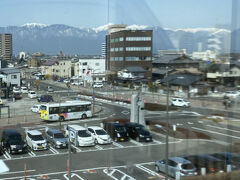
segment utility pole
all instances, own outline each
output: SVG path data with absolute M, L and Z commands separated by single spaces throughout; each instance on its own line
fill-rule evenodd
M 71 180 L 71 149 L 70 134 L 70 130 L 68 126 L 68 139 L 69 137 L 68 142 L 68 180 Z M 68 125 L 70 124 L 69 122 Z
M 169 139 L 168 141 L 169 136 L 168 138 L 169 134 L 169 80 L 167 80 L 167 97 L 166 112 L 166 117 L 167 115 L 166 120 L 166 140 L 165 147 L 166 145 L 165 150 L 165 156 L 166 160 L 164 161 L 166 161 L 165 168 L 165 179 L 167 180 L 168 178 L 168 147 Z M 166 74 L 168 78 L 168 66 L 167 68 L 167 72 Z

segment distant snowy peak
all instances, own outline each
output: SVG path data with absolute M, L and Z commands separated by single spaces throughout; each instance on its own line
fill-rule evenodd
M 168 30 L 176 32 L 180 31 L 192 33 L 203 32 L 217 33 L 215 34 L 220 33 L 230 33 L 231 31 L 226 29 L 210 28 L 186 28 L 178 29 L 164 28 L 164 30 Z
M 96 33 L 103 31 L 109 30 L 108 29 L 108 27 L 114 24 L 110 23 L 109 24 L 103 25 L 98 27 L 92 28 Z
M 27 23 L 21 26 L 30 28 L 35 27 L 33 28 L 38 27 L 43 28 L 48 26 L 49 25 L 38 23 Z

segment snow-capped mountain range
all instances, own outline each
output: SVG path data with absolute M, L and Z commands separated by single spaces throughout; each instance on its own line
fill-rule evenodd
M 74 27 L 62 24 L 47 25 L 38 23 L 28 23 L 21 26 L 16 26 L 0 27 L 0 33 L 13 33 L 13 53 L 16 54 L 21 51 L 25 51 L 31 53 L 38 52 L 42 52 L 46 54 L 56 54 L 61 50 L 65 54 L 71 54 L 94 55 L 101 54 L 101 45 L 105 40 L 105 36 L 107 33 L 108 26 L 113 24 L 109 24 L 92 28 L 78 27 Z M 127 29 L 139 30 L 142 29 L 153 29 L 153 51 L 156 55 L 158 49 L 187 49 L 188 54 L 194 51 L 203 51 L 208 49 L 215 50 L 219 53 L 229 52 L 230 31 L 226 29 L 209 28 L 175 29 L 157 27 L 150 27 L 142 25 L 128 25 Z

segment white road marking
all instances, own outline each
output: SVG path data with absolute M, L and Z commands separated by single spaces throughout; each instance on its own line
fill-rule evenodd
M 143 166 L 137 164 L 136 167 L 140 169 L 145 172 L 146 172 L 151 175 L 154 176 L 158 176 L 159 174 Z
M 120 144 L 115 142 L 113 142 L 113 145 L 119 147 L 120 148 L 122 148 L 125 147 Z
M 163 143 L 157 140 L 153 139 L 153 142 L 157 144 L 163 144 Z
M 101 150 L 104 149 L 100 146 L 99 145 L 95 145 L 95 149 L 96 147 L 97 149 Z
M 218 129 L 225 130 L 237 133 L 240 133 L 240 131 L 228 129 L 229 128 L 224 128 L 210 125 L 206 125 L 206 126 Z
M 203 121 L 199 121 L 197 122 L 203 124 Z
M 71 146 L 75 148 L 76 150 L 77 148 L 77 152 L 81 152 L 82 150 L 74 145 L 72 143 Z
M 134 144 L 139 146 L 143 146 L 143 144 L 134 140 L 131 139 L 130 142 Z
M 31 157 L 35 157 L 36 155 L 34 152 L 30 151 L 28 153 Z
M 132 177 L 121 171 L 117 169 L 105 169 L 102 171 L 113 179 L 116 180 L 120 180 L 112 175 L 116 172 L 119 174 L 119 172 L 122 176 L 123 175 L 120 179 L 121 180 L 129 179 L 134 180 L 136 179 Z M 108 172 L 111 171 L 110 173 Z
M 75 177 L 77 177 L 73 179 L 75 179 L 78 178 L 76 179 L 85 180 L 77 174 L 75 173 L 71 173 L 71 178 Z M 70 180 L 69 179 L 67 174 L 65 174 L 63 175 L 66 180 Z
M 59 154 L 59 152 L 57 150 L 50 146 L 49 149 L 49 150 L 55 154 Z
M 6 159 L 11 159 L 11 156 L 10 155 L 6 150 L 3 154 Z
M 22 175 L 25 171 L 12 171 L 14 172 L 10 172 L 2 173 L 3 175 L 8 174 L 16 174 L 21 173 Z M 28 172 L 33 172 L 37 170 L 26 170 L 27 173 Z
M 190 122 L 186 122 L 190 125 L 193 125 L 195 123 Z
M 125 110 L 121 112 L 122 114 L 127 115 L 131 112 Z
M 193 127 L 190 128 L 194 129 L 207 132 L 209 133 L 216 134 L 229 137 L 237 139 L 240 139 L 240 137 L 228 135 L 228 134 L 221 133 L 214 131 L 207 130 L 199 128 Z

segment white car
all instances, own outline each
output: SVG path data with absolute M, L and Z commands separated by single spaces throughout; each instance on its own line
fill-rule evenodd
M 31 107 L 31 111 L 36 113 L 40 113 L 40 109 L 41 105 L 35 105 Z
M 28 93 L 28 88 L 26 87 L 21 87 L 21 93 L 26 93 L 24 94 Z
M 70 80 L 66 79 L 62 81 L 65 83 L 70 83 Z
M 95 140 L 95 143 L 102 144 L 107 144 L 112 143 L 112 140 L 105 130 L 103 128 L 96 126 L 89 126 L 88 129 L 91 133 Z
M 21 91 L 19 87 L 13 87 L 13 93 L 21 93 Z
M 190 107 L 190 102 L 187 101 L 181 98 L 172 98 L 171 103 L 172 106 L 185 107 Z
M 93 87 L 96 88 L 102 88 L 103 86 L 103 84 L 101 83 L 97 83 L 93 84 Z
M 26 142 L 29 147 L 33 150 L 46 150 L 47 148 L 47 142 L 43 137 L 41 132 L 37 130 L 27 130 L 25 131 L 26 135 Z
M 78 86 L 80 85 L 83 85 L 83 82 L 81 81 L 79 82 L 73 82 L 70 84 Z
M 239 93 L 235 91 L 227 91 L 224 93 L 224 97 L 229 97 L 227 98 L 235 99 L 239 97 Z
M 29 91 L 28 93 L 28 97 L 31 98 L 37 98 L 37 93 L 36 95 L 35 91 Z

